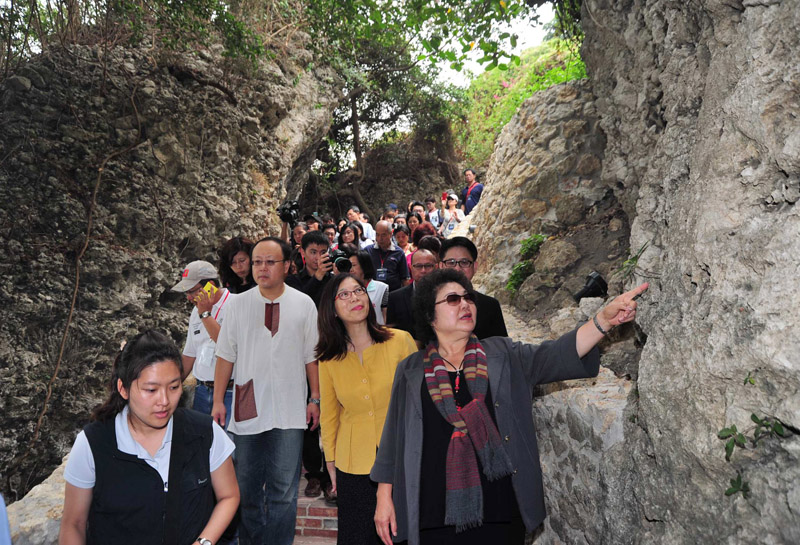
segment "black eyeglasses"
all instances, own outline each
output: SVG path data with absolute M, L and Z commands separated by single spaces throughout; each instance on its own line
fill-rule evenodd
M 475 262 L 469 259 L 464 258 L 462 259 L 446 259 L 441 262 L 448 268 L 454 268 L 457 266 L 462 269 L 470 268 L 473 264 Z
M 446 303 L 452 306 L 457 306 L 461 304 L 461 300 L 464 299 L 467 303 L 476 304 L 475 295 L 469 292 L 464 294 L 457 294 L 453 293 L 449 294 L 442 300 L 435 303 L 437 305 L 442 303 Z

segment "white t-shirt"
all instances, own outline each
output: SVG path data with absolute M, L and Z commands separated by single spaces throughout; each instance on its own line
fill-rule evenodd
M 372 226 L 372 225 L 366 222 L 360 222 L 361 224 L 366 238 L 374 240 L 376 234 L 375 230 Z
M 431 212 L 426 213 L 428 220 L 434 227 L 437 231 L 441 223 L 440 210 L 436 209 Z
M 198 309 L 194 307 L 190 316 L 186 340 L 183 350 L 183 355 L 195 358 L 192 374 L 200 381 L 214 381 L 214 376 L 216 359 L 214 355 L 216 343 L 210 337 L 199 316 Z M 224 287 L 220 299 L 211 309 L 211 315 L 221 327 L 224 319 L 226 303 L 235 296 Z
M 305 365 L 316 361 L 314 350 L 318 340 L 317 309 L 310 297 L 285 285 L 283 294 L 273 301 L 264 298 L 257 287 L 240 294 L 228 303 L 226 318 L 218 338 L 216 355 L 234 363 L 232 378 L 235 384 L 232 408 L 233 414 L 228 427 L 229 432 L 241 435 L 251 435 L 274 429 L 306 429 L 307 386 Z M 252 380 L 253 398 L 257 415 L 243 420 L 237 419 L 237 406 L 240 402 L 240 389 Z M 278 303 L 277 331 L 274 336 L 265 325 L 266 303 Z M 275 310 L 273 310 L 273 325 L 275 322 Z M 241 412 L 246 411 L 243 403 Z
M 444 219 L 442 223 L 442 235 L 446 237 L 450 235 L 453 231 L 458 223 L 464 220 L 465 216 L 464 212 L 460 209 L 456 209 L 455 214 L 451 214 L 449 210 L 444 210 Z
M 377 323 L 381 325 L 385 325 L 382 309 L 388 305 L 388 291 L 389 287 L 386 283 L 376 280 L 372 280 L 367 287 L 367 292 L 376 314 Z
M 118 413 L 115 418 L 115 433 L 118 449 L 124 453 L 136 456 L 158 471 L 164 483 L 164 490 L 167 491 L 173 429 L 173 418 L 170 418 L 162 443 L 155 455 L 151 456 L 131 435 L 128 423 L 128 416 L 129 408 L 127 404 L 122 412 Z M 65 480 L 74 486 L 84 489 L 93 488 L 95 484 L 95 464 L 89 441 L 86 437 L 85 432 L 81 431 L 77 437 L 68 458 L 64 473 Z M 209 457 L 210 472 L 219 468 L 235 449 L 234 443 L 216 422 L 212 422 L 213 437 Z

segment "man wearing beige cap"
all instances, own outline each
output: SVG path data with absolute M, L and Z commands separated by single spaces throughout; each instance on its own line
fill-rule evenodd
M 216 343 L 225 314 L 225 306 L 234 296 L 225 288 L 219 288 L 220 284 L 217 271 L 213 265 L 206 261 L 193 261 L 182 271 L 182 280 L 170 290 L 184 293 L 187 299 L 194 307 L 191 312 L 186 340 L 182 353 L 183 379 L 192 371 L 197 381 L 192 409 L 211 415 L 213 400 Z M 225 393 L 224 400 L 228 416 L 225 423 L 226 430 L 230 417 L 230 410 L 233 391 L 231 381 Z

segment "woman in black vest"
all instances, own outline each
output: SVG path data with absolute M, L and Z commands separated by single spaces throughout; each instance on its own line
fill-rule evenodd
M 223 430 L 206 415 L 178 407 L 181 394 L 181 355 L 174 343 L 164 334 L 151 330 L 137 336 L 125 345 L 114 362 L 109 399 L 92 413 L 93 421 L 77 437 L 65 469 L 66 491 L 59 541 L 60 545 L 85 544 L 140 544 L 189 545 L 196 542 L 206 545 L 215 544 L 233 517 L 239 502 L 239 492 L 231 456 L 234 446 Z

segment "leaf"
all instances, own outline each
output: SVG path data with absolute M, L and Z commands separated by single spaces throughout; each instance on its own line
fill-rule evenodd
M 512 35 L 510 38 L 510 43 L 512 48 L 515 48 L 517 45 L 517 35 Z
M 762 422 L 760 418 L 754 413 L 752 413 L 750 418 L 751 418 L 752 421 L 757 424 L 762 424 Z
M 726 453 L 725 457 L 726 461 L 730 461 L 730 459 L 735 447 L 735 442 L 733 438 L 730 438 L 726 443 L 725 449 Z
M 772 430 L 778 435 L 785 438 L 786 434 L 784 428 L 780 422 L 776 421 L 772 426 Z
M 744 435 L 740 433 L 739 433 L 734 436 L 735 443 L 739 446 L 742 447 L 746 447 L 746 439 Z
M 497 69 L 502 71 L 506 71 L 509 69 L 508 64 L 504 63 L 501 63 L 497 65 Z
M 719 439 L 726 439 L 731 436 L 734 435 L 735 431 L 730 428 L 727 428 L 727 427 L 720 430 L 717 435 Z

